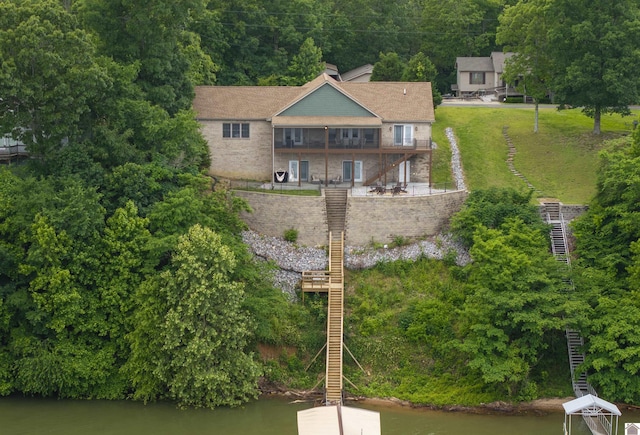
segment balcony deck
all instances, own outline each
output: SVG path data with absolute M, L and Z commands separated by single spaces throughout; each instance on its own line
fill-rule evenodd
M 298 144 L 290 143 L 286 144 L 282 141 L 275 141 L 273 150 L 277 153 L 294 153 L 303 152 L 311 154 L 320 154 L 326 151 L 332 154 L 349 154 L 355 152 L 362 154 L 376 154 L 380 153 L 387 154 L 426 152 L 431 151 L 431 143 L 427 140 L 413 140 L 411 145 L 396 145 L 392 143 L 382 144 L 376 141 L 345 141 L 338 144 L 334 143 L 329 143 L 325 149 L 325 142 L 313 141 L 308 141 Z
M 29 155 L 26 149 L 26 146 L 21 144 L 15 144 L 17 145 L 0 146 L 0 161 L 4 161 L 11 162 L 14 158 L 26 157 Z

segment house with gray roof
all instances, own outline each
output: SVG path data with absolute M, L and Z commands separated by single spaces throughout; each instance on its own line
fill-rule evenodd
M 346 72 L 343 74 L 341 76 L 342 81 L 359 82 L 369 82 L 373 71 L 373 65 L 369 64 L 366 64 Z
M 501 77 L 504 71 L 505 61 L 513 55 L 513 53 L 492 52 L 489 57 L 456 57 L 456 63 L 457 79 L 456 84 L 452 85 L 452 89 L 456 94 L 457 97 L 468 97 L 489 95 L 500 99 L 508 95 L 515 95 L 517 91 L 512 87 L 507 85 Z
M 210 175 L 227 178 L 302 185 L 300 183 L 339 184 L 344 186 L 369 185 L 378 182 L 389 183 L 430 182 L 431 126 L 435 121 L 431 82 L 348 82 L 336 81 L 325 73 L 301 87 L 237 86 L 197 86 L 193 107 L 210 149 L 211 160 Z

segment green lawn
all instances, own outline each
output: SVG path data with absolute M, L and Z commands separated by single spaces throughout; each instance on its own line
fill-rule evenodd
M 539 132 L 533 134 L 534 109 L 514 105 L 494 108 L 478 107 L 460 107 L 446 106 L 437 108 L 433 137 L 438 146 L 433 162 L 433 181 L 438 182 L 450 176 L 446 173 L 450 150 L 444 131 L 447 127 L 453 128 L 461 154 L 468 189 L 473 190 L 495 186 L 525 189 L 527 185 L 509 171 L 506 162 L 508 150 L 503 134 L 503 127 L 507 126 L 509 135 L 517 151 L 514 161 L 515 167 L 541 192 L 539 196 L 557 198 L 567 204 L 586 204 L 595 193 L 596 170 L 598 163 L 598 153 L 605 141 L 632 132 L 632 119 L 637 119 L 638 111 L 631 117 L 622 117 L 618 115 L 604 115 L 601 124 L 602 134 L 598 136 L 592 134 L 593 120 L 582 114 L 579 109 L 559 111 L 555 108 L 547 107 L 540 109 Z

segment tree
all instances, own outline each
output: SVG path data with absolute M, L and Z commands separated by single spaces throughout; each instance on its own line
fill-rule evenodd
M 421 7 L 417 13 L 420 17 L 419 29 L 423 35 L 420 48 L 434 63 L 439 73 L 439 78 L 438 86 L 440 90 L 449 89 L 451 83 L 455 83 L 455 65 L 456 57 L 465 56 L 479 56 L 486 55 L 495 50 L 494 42 L 498 16 L 506 2 L 502 0 L 426 0 L 420 3 Z
M 464 302 L 463 311 L 464 324 L 459 348 L 469 356 L 469 368 L 479 373 L 485 383 L 495 388 L 503 389 L 509 396 L 524 400 L 535 398 L 537 393 L 533 373 L 548 342 L 550 334 L 563 328 L 561 317 L 564 301 L 560 291 L 563 287 L 555 260 L 548 253 L 546 234 L 538 229 L 525 225 L 519 218 L 509 218 L 497 229 L 489 229 L 483 226 L 476 227 L 473 247 L 469 250 L 474 261 L 471 265 L 468 280 L 470 293 Z
M 244 289 L 241 283 L 232 281 L 231 277 L 237 265 L 233 252 L 222 243 L 221 237 L 211 230 L 195 225 L 179 240 L 170 269 L 163 272 L 160 278 L 146 288 L 141 308 L 146 314 L 137 314 L 137 328 L 131 336 L 133 347 L 133 360 L 145 363 L 131 365 L 137 372 L 136 386 L 145 388 L 138 393 L 152 399 L 162 395 L 161 385 L 166 385 L 169 397 L 181 406 L 209 407 L 237 405 L 257 396 L 258 367 L 246 349 L 251 332 L 251 323 L 242 308 Z M 159 320 L 159 325 L 151 320 Z
M 80 140 L 90 128 L 92 107 L 106 95 L 111 82 L 106 70 L 98 63 L 91 37 L 80 28 L 76 17 L 68 12 L 56 0 L 34 1 L 0 2 L 0 134 L 9 133 L 27 145 L 32 156 L 46 157 L 51 151 L 61 147 L 64 142 Z
M 288 70 L 289 78 L 289 84 L 295 86 L 302 85 L 316 78 L 319 74 L 323 72 L 325 68 L 325 64 L 322 60 L 322 50 L 316 47 L 312 38 L 307 38 L 300 47 L 298 54 L 294 55 Z
M 582 107 L 584 113 L 593 118 L 593 133 L 599 135 L 601 114 L 613 112 L 625 115 L 629 113 L 629 105 L 637 103 L 640 99 L 640 81 L 637 74 L 637 66 L 640 62 L 640 52 L 636 49 L 640 44 L 640 17 L 638 3 L 633 0 L 622 0 L 614 2 L 603 0 L 591 1 L 588 6 L 576 7 L 575 2 L 568 0 L 557 0 L 549 3 L 550 7 L 543 9 L 549 16 L 549 55 L 552 60 L 551 86 L 556 103 Z
M 491 229 L 497 229 L 509 219 L 518 218 L 528 225 L 542 230 L 544 226 L 536 207 L 530 204 L 532 192 L 521 193 L 513 189 L 492 188 L 485 190 L 475 190 L 471 192 L 464 205 L 463 209 L 454 216 L 451 221 L 451 229 L 454 235 L 460 239 L 466 246 L 473 247 L 475 230 L 479 227 L 485 227 Z
M 640 132 L 634 133 L 635 145 L 629 144 L 618 149 L 608 149 L 601 152 L 596 195 L 590 204 L 589 210 L 573 223 L 574 233 L 579 241 L 576 251 L 583 265 L 606 271 L 617 281 L 624 278 L 628 275 L 627 269 L 631 261 L 631 244 L 640 238 L 640 154 L 638 144 L 640 140 Z
M 433 86 L 437 75 L 437 72 L 435 67 L 428 57 L 427 57 L 421 52 L 419 52 L 410 59 L 405 69 L 402 77 L 402 81 L 415 82 L 432 82 L 432 93 L 435 107 L 442 102 L 442 97 L 438 89 Z
M 371 81 L 401 81 L 405 69 L 405 65 L 397 53 L 393 52 L 385 53 L 380 52 L 379 57 L 379 61 L 374 64 L 374 66 L 371 77 Z
M 586 340 L 586 359 L 585 366 L 589 374 L 589 380 L 599 392 L 612 400 L 634 403 L 640 399 L 640 337 L 638 321 L 640 310 L 639 300 L 640 278 L 640 132 L 636 131 L 631 142 L 627 139 L 614 142 L 609 148 L 601 153 L 601 166 L 598 172 L 597 194 L 589 205 L 589 210 L 573 223 L 573 232 L 576 238 L 576 290 L 582 299 L 590 303 L 592 312 L 580 325 Z
M 498 44 L 505 45 L 505 50 L 514 52 L 513 56 L 507 59 L 503 79 L 508 84 L 516 84 L 516 88 L 525 95 L 533 97 L 535 106 L 534 125 L 534 132 L 538 133 L 539 102 L 549 95 L 551 80 L 551 61 L 549 57 L 548 22 L 549 16 L 545 13 L 546 3 L 534 2 L 519 2 L 516 6 L 506 7 L 500 18 L 500 25 L 497 31 L 496 40 Z
M 204 10 L 204 0 L 187 0 L 179 2 L 164 0 L 155 0 L 147 2 L 138 2 L 127 0 L 81 0 L 79 8 L 79 14 L 86 24 L 98 34 L 100 51 L 123 65 L 139 64 L 139 73 L 136 80 L 150 102 L 163 108 L 171 115 L 190 108 L 194 92 L 192 79 L 203 78 L 211 82 L 215 66 L 200 49 L 198 38 L 188 34 L 187 29 L 192 17 Z
M 378 57 L 380 52 L 397 52 L 402 58 L 407 57 L 418 49 L 416 45 L 418 41 L 415 35 L 419 30 L 419 23 L 413 18 L 417 15 L 415 3 L 410 0 L 401 0 L 390 2 L 374 2 L 367 0 L 338 0 L 333 3 L 331 14 L 330 28 L 335 30 L 331 32 L 330 47 L 321 46 L 327 59 L 339 66 L 341 71 L 346 71 L 375 61 Z

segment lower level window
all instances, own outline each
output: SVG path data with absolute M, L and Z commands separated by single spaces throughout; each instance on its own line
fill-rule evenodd
M 223 138 L 250 138 L 250 132 L 249 123 L 223 123 Z

